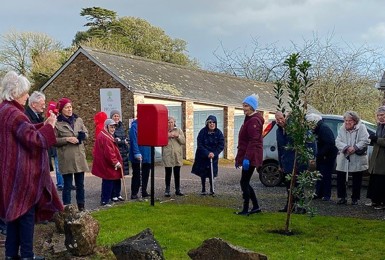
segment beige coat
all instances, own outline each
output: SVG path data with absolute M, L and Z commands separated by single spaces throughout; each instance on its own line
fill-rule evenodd
M 55 131 L 57 142 L 57 150 L 59 166 L 59 169 L 62 174 L 65 174 L 81 172 L 89 172 L 88 164 L 86 160 L 86 156 L 84 143 L 78 144 L 73 144 L 66 141 L 66 137 L 77 137 L 79 131 L 84 131 L 87 139 L 88 139 L 88 131 L 84 124 L 82 119 L 79 117 L 75 119 L 74 128 L 73 130 L 68 123 L 63 121 L 57 122 L 55 127 Z
M 178 132 L 179 136 L 178 138 L 169 138 L 168 141 L 168 145 L 163 147 L 162 148 L 162 157 L 163 165 L 166 167 L 182 166 L 183 164 L 183 145 L 185 145 L 185 137 L 182 130 L 178 128 L 174 128 L 174 129 L 170 131 L 174 131 Z

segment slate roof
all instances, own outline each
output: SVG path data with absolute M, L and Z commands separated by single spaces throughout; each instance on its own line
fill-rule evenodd
M 181 101 L 188 100 L 199 103 L 226 106 L 233 106 L 241 109 L 242 100 L 247 96 L 255 93 L 259 95 L 259 110 L 264 111 L 275 112 L 277 102 L 274 96 L 274 85 L 270 83 L 259 82 L 252 80 L 241 78 L 219 73 L 211 72 L 143 58 L 131 55 L 98 50 L 84 47 L 80 47 L 63 66 L 42 86 L 42 90 L 50 84 L 60 73 L 78 55 L 82 53 L 134 93 L 152 97 L 157 97 L 177 100 Z

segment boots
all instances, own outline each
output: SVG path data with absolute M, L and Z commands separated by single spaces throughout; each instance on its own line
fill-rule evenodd
M 77 206 L 78 206 L 78 210 L 80 211 L 84 211 L 85 210 L 85 206 L 84 203 L 78 203 Z
M 170 191 L 170 186 L 166 186 L 165 192 L 164 196 L 166 197 L 170 197 L 171 196 Z
M 248 201 L 244 201 L 243 206 L 243 207 L 242 211 L 237 212 L 233 212 L 237 215 L 246 215 L 246 216 L 250 213 L 248 212 L 249 206 L 249 201 L 247 200 Z

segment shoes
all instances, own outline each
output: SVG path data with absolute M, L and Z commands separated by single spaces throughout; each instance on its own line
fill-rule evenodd
M 330 197 L 324 196 L 326 197 L 322 197 L 322 201 L 330 201 Z
M 76 186 L 72 185 L 71 186 L 71 190 L 76 190 Z
M 314 200 L 320 199 L 323 197 L 316 195 L 318 194 L 314 194 L 312 198 Z
M 211 196 L 215 197 L 215 192 L 212 191 L 208 194 Z
M 238 212 L 234 212 L 234 214 L 239 215 L 248 216 L 249 214 L 249 212 L 247 211 L 242 211 Z
M 288 207 L 287 209 L 286 205 L 284 208 L 278 210 L 278 212 L 287 212 Z
M 365 203 L 365 206 L 369 206 L 369 207 L 373 206 L 374 207 L 379 206 L 379 204 L 371 202 L 367 203 Z
M 150 196 L 150 194 L 146 192 L 142 192 L 142 198 L 145 198 Z
M 203 196 L 207 195 L 206 191 L 203 191 L 199 194 Z
M 384 210 L 385 208 L 385 206 L 377 205 L 379 206 L 375 206 L 374 209 L 377 210 Z
M 171 196 L 170 192 L 166 191 L 164 195 L 166 197 L 170 197 Z
M 261 213 L 261 209 L 258 207 L 256 208 L 254 208 L 248 212 L 248 214 L 252 214 Z
M 119 202 L 119 201 L 118 197 L 113 197 L 112 200 L 114 202 Z
M 131 195 L 131 199 L 138 199 L 138 195 Z
M 358 205 L 358 200 L 356 199 L 352 199 L 352 201 L 351 205 Z
M 180 191 L 176 191 L 176 193 L 174 193 L 178 196 L 183 196 L 185 195 L 181 192 Z
M 342 199 L 338 200 L 337 204 L 340 205 L 345 204 L 346 205 L 347 204 L 347 200 L 344 198 L 340 198 Z
M 101 206 L 109 207 L 113 206 L 109 203 L 107 202 L 101 202 Z

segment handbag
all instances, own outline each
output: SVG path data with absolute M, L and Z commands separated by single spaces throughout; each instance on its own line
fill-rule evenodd
M 368 154 L 367 153 L 367 147 L 364 147 L 364 148 L 356 150 L 355 153 L 356 155 L 361 156 Z

